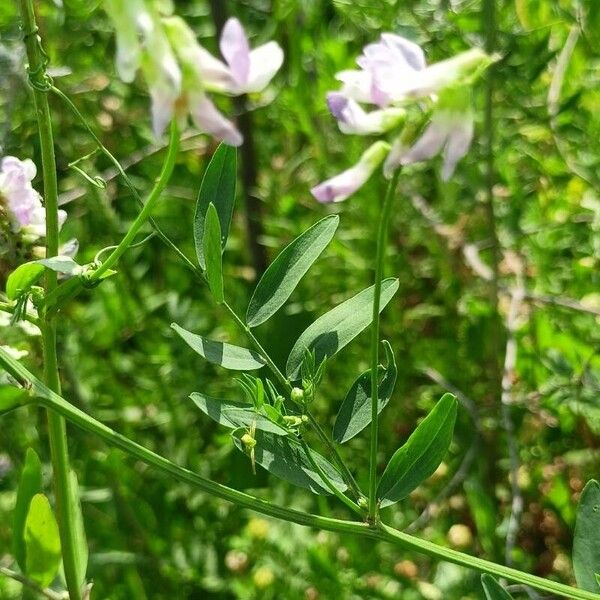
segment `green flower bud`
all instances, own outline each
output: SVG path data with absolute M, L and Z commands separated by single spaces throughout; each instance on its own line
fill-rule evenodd
M 304 402 L 304 392 L 301 388 L 295 387 L 294 387 L 291 392 L 290 396 L 292 401 L 298 404 L 302 405 Z
M 244 446 L 249 450 L 253 449 L 256 445 L 256 441 L 249 433 L 245 433 L 241 438 L 241 441 Z

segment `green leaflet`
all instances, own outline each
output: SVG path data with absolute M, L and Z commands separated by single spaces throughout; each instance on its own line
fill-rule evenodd
M 302 278 L 332 239 L 339 223 L 339 217 L 335 215 L 329 215 L 315 224 L 289 244 L 277 257 L 264 273 L 256 287 L 249 304 L 246 319 L 247 324 L 251 327 L 255 327 L 267 321 L 288 299 Z
M 260 465 L 274 475 L 297 486 L 306 488 L 317 494 L 331 494 L 326 484 L 315 470 L 301 445 L 291 437 L 283 437 L 260 431 L 256 431 L 255 438 L 254 458 L 256 463 Z M 312 456 L 320 468 L 328 477 L 337 489 L 344 492 L 347 488 L 338 471 L 322 456 L 316 452 L 311 450 Z M 245 452 L 244 446 L 240 439 L 246 430 L 238 430 L 233 433 L 234 443 L 241 451 Z
M 270 420 L 267 416 L 260 413 L 251 404 L 218 399 L 213 398 L 197 392 L 193 392 L 190 396 L 192 400 L 199 409 L 216 422 L 226 427 L 233 429 L 237 429 L 241 427 L 250 427 L 254 425 L 256 429 L 269 432 L 281 436 L 287 436 L 289 432 L 284 428 Z
M 233 370 L 253 370 L 263 367 L 266 363 L 258 354 L 248 349 L 225 343 L 214 341 L 188 331 L 174 323 L 170 325 L 176 332 L 193 350 L 212 363 Z
M 353 384 L 340 407 L 333 429 L 333 439 L 339 443 L 344 443 L 355 436 L 371 423 L 371 370 L 369 369 L 360 376 Z M 378 388 L 378 415 L 389 401 L 393 392 L 397 375 L 397 368 L 392 348 L 387 341 L 383 341 L 386 354 L 387 366 Z
M 235 148 L 222 143 L 214 153 L 204 175 L 197 200 L 194 218 L 194 237 L 197 259 L 202 270 L 206 268 L 204 244 L 205 220 L 210 202 L 214 204 L 220 220 L 221 246 L 224 247 L 228 237 L 235 199 L 237 161 Z
M 71 469 L 69 472 L 69 493 L 71 497 L 71 505 L 72 509 L 71 516 L 71 522 L 73 523 L 74 535 L 77 551 L 76 559 L 77 579 L 81 588 L 85 582 L 88 560 L 88 548 L 81 506 L 79 488 L 76 473 Z
M 33 449 L 28 447 L 18 489 L 16 503 L 14 512 L 13 531 L 13 550 L 15 558 L 22 571 L 26 573 L 26 549 L 24 536 L 26 519 L 28 514 L 32 498 L 42 490 L 42 484 L 41 463 L 39 457 Z
M 595 480 L 590 480 L 586 485 L 581 495 L 578 507 L 574 536 L 573 553 L 573 566 L 578 587 L 593 592 L 600 593 L 600 583 L 597 575 L 600 571 L 600 483 Z
M 9 300 L 15 300 L 27 292 L 40 279 L 44 272 L 44 267 L 59 273 L 71 275 L 76 275 L 81 273 L 82 267 L 70 257 L 66 256 L 55 256 L 50 258 L 33 261 L 22 264 L 9 275 L 6 285 L 6 293 Z
M 53 581 L 57 574 L 61 563 L 61 549 L 58 526 L 46 495 L 39 493 L 32 497 L 25 523 L 24 536 L 26 551 L 26 575 L 35 581 L 42 587 L 46 587 Z
M 306 353 L 314 349 L 317 364 L 321 363 L 326 356 L 330 358 L 350 342 L 372 322 L 374 287 L 373 285 L 347 300 L 319 318 L 303 332 L 292 349 L 288 358 L 286 369 L 287 376 L 291 380 L 296 380 L 299 376 L 300 369 Z M 399 287 L 399 283 L 397 279 L 390 278 L 382 281 L 380 311 L 387 305 Z
M 27 393 L 25 390 L 9 385 L 0 385 L 0 416 L 8 412 L 26 404 L 29 398 Z
M 6 284 L 6 294 L 9 300 L 15 300 L 24 294 L 28 292 L 31 287 L 40 279 L 44 272 L 44 267 L 36 262 L 29 262 L 21 265 L 8 276 Z
M 395 452 L 387 466 L 379 483 L 378 494 L 382 507 L 388 506 L 403 499 L 423 481 L 429 477 L 438 467 L 447 451 L 451 442 L 457 411 L 457 400 L 452 394 L 444 394 L 430 413 L 417 427 L 403 446 Z
M 204 223 L 204 234 L 203 243 L 206 275 L 211 292 L 214 298 L 217 303 L 222 303 L 224 299 L 222 265 L 221 230 L 217 210 L 212 202 L 209 204 Z
M 486 600 L 513 600 L 512 596 L 500 585 L 495 578 L 488 574 L 483 574 L 481 577 L 481 582 L 485 592 Z

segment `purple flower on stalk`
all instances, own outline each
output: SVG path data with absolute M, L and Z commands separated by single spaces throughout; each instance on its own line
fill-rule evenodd
M 159 8 L 143 0 L 105 0 L 104 5 L 115 26 L 117 37 L 117 72 L 124 81 L 131 82 L 140 67 L 148 86 L 152 104 L 152 119 L 155 136 L 160 137 L 176 113 L 181 119 L 188 111 L 198 129 L 237 147 L 243 140 L 233 123 L 221 114 L 207 94 L 207 91 L 236 96 L 243 94 L 261 92 L 269 83 L 283 62 L 283 53 L 277 42 L 269 42 L 252 50 L 239 19 L 230 18 L 223 28 L 219 46 L 225 62 L 214 57 L 198 43 L 193 32 L 182 18 L 171 16 L 172 8 L 169 4 L 161 5 L 165 14 L 159 14 Z
M 311 192 L 318 201 L 323 203 L 340 202 L 346 199 L 366 183 L 378 166 L 382 163 L 390 148 L 388 144 L 379 140 L 366 150 L 354 166 L 326 181 L 312 188 Z
M 35 164 L 29 159 L 22 161 L 12 156 L 5 156 L 0 163 L 0 205 L 4 210 L 8 217 L 14 232 L 21 234 L 26 241 L 32 241 L 45 236 L 46 230 L 45 210 L 42 204 L 41 197 L 31 184 L 36 174 Z M 65 210 L 59 210 L 59 227 L 63 224 L 66 218 Z
M 193 120 L 197 127 L 234 146 L 239 146 L 243 141 L 242 136 L 231 122 L 221 114 L 208 97 L 205 92 L 215 92 L 235 96 L 263 91 L 281 66 L 283 61 L 283 52 L 276 42 L 269 42 L 251 51 L 246 34 L 238 19 L 230 18 L 223 27 L 219 46 L 225 62 L 214 57 L 198 43 L 193 32 L 180 17 L 172 17 L 164 20 L 165 29 L 182 67 L 184 80 L 184 94 Z
M 398 131 L 391 146 L 387 145 L 384 173 L 387 178 L 400 166 L 426 160 L 442 152 L 444 157 L 442 179 L 449 179 L 458 161 L 466 154 L 473 136 L 473 119 L 469 95 L 471 84 L 494 59 L 478 49 L 472 49 L 447 60 L 427 66 L 423 51 L 418 45 L 395 34 L 383 33 L 379 41 L 366 46 L 357 60 L 359 69 L 343 71 L 336 76 L 342 83 L 341 90 L 327 94 L 327 104 L 342 133 L 362 135 L 379 135 L 399 129 L 406 120 L 410 104 L 419 108 L 432 107 L 432 117 L 420 138 L 415 141 L 406 132 L 415 129 L 414 123 L 405 131 Z M 321 202 L 338 201 L 348 198 L 349 192 L 335 193 L 330 189 L 348 190 L 349 186 L 342 185 L 354 171 L 354 167 L 312 189 L 313 195 Z M 369 178 L 353 177 L 352 182 L 363 181 L 357 186 L 353 186 L 351 194 Z M 376 105 L 378 109 L 367 112 L 360 103 Z M 422 129 L 427 112 L 417 120 Z
M 442 180 L 447 181 L 451 176 L 459 160 L 466 155 L 472 141 L 474 130 L 474 118 L 470 105 L 469 90 L 465 88 L 454 89 L 450 88 L 441 94 L 430 122 L 422 134 L 411 147 L 405 147 L 400 136 L 394 143 L 384 166 L 384 173 L 389 177 L 398 166 L 410 164 L 430 159 L 439 153 L 443 152 Z

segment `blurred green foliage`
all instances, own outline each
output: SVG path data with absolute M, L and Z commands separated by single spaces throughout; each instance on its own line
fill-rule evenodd
M 464 260 L 464 244 L 475 244 L 488 264 L 491 234 L 485 208 L 486 182 L 482 131 L 484 92 L 479 86 L 477 139 L 450 183 L 442 183 L 433 164 L 413 167 L 403 175 L 394 216 L 387 273 L 400 278 L 400 290 L 383 315 L 383 337 L 391 341 L 398 361 L 398 384 L 381 420 L 381 469 L 444 390 L 423 371 L 434 369 L 475 403 L 479 438 L 468 411 L 460 408 L 454 441 L 445 464 L 410 497 L 385 512 L 400 529 L 409 525 L 446 487 L 472 443 L 478 444 L 467 482 L 430 506 L 419 535 L 502 561 L 511 501 L 508 452 L 500 415 L 498 369 L 504 360 L 507 296 L 502 293 L 498 314 L 490 301 L 490 284 L 477 276 Z M 451 565 L 434 563 L 383 544 L 320 533 L 257 517 L 158 475 L 70 428 L 71 454 L 81 488 L 95 598 L 124 598 L 449 599 L 483 598 L 477 575 Z M 309 187 L 350 165 L 365 148 L 365 140 L 341 135 L 325 107 L 325 92 L 336 87 L 334 73 L 351 66 L 361 47 L 385 31 L 395 31 L 422 43 L 431 63 L 472 45 L 483 45 L 480 2 L 469 0 L 227 0 L 226 10 L 240 18 L 257 42 L 276 38 L 286 51 L 286 61 L 273 86 L 269 105 L 251 106 L 255 133 L 257 185 L 251 192 L 260 202 L 264 234 L 259 240 L 271 260 L 282 247 L 328 212 L 341 214 L 337 236 L 277 316 L 256 331 L 281 367 L 298 336 L 317 315 L 371 284 L 374 230 L 385 183 L 375 178 L 345 204 L 323 208 L 310 197 Z M 515 285 L 515 264 L 522 266 L 529 294 L 576 300 L 576 305 L 600 312 L 600 86 L 600 14 L 594 0 L 516 0 L 499 4 L 493 114 L 495 227 L 501 244 L 500 285 Z M 117 276 L 80 295 L 63 310 L 60 321 L 59 354 L 65 397 L 131 438 L 206 476 L 238 488 L 252 488 L 278 502 L 331 515 L 347 515 L 334 498 L 315 497 L 259 472 L 253 476 L 248 459 L 233 448 L 229 435 L 203 416 L 187 397 L 193 391 L 235 399 L 240 390 L 226 372 L 199 359 L 168 327 L 174 321 L 193 331 L 243 344 L 245 340 L 173 255 L 155 238 L 125 254 Z M 527 300 L 517 322 L 518 361 L 514 375 L 512 416 L 520 463 L 518 482 L 525 503 L 513 559 L 520 568 L 573 583 L 569 556 L 578 494 L 600 465 L 600 317 L 588 312 Z M 114 75 L 114 37 L 99 1 L 39 2 L 40 32 L 49 55 L 55 84 L 70 96 L 108 147 L 125 165 L 141 192 L 148 190 L 162 161 L 150 133 L 149 104 L 143 84 L 125 85 Z M 138 210 L 132 196 L 100 154 L 79 165 L 109 182 L 105 190 L 93 187 L 67 165 L 95 149 L 92 140 L 56 97 L 51 97 L 60 183 L 69 217 L 62 236 L 80 240 L 79 262 L 91 261 L 98 250 L 119 240 Z M 26 81 L 16 2 L 0 4 L 0 153 L 32 158 L 39 165 L 34 112 Z M 9 550 L 15 493 L 27 446 L 34 446 L 44 460 L 46 485 L 50 478 L 44 414 L 28 408 L 2 417 L 0 436 L 0 561 Z M 201 176 L 216 144 L 190 131 L 171 184 L 154 216 L 189 257 L 193 257 L 192 216 Z M 368 366 L 368 335 L 363 334 L 329 365 L 314 411 L 330 426 L 350 385 Z M 255 278 L 240 195 L 225 256 L 225 286 L 238 313 L 245 310 Z M 201 0 L 184 0 L 174 3 L 209 49 L 217 50 L 210 6 Z M 40 371 L 39 337 L 0 325 L 0 343 L 29 351 L 28 364 Z M 364 432 L 341 450 L 366 486 L 369 438 Z M 410 199 L 423 196 L 445 224 L 435 230 Z M 0 254 L 0 281 L 27 257 Z M 20 585 L 1 578 L 0 598 L 20 598 Z

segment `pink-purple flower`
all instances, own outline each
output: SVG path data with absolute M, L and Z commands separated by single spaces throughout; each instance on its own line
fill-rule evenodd
M 45 236 L 46 228 L 45 210 L 43 206 L 41 197 L 33 187 L 32 182 L 36 174 L 35 164 L 29 159 L 21 160 L 12 156 L 5 156 L 0 163 L 0 206 L 6 214 L 14 232 L 20 234 L 27 241 L 33 241 Z M 59 210 L 59 223 L 61 227 L 66 218 L 65 210 Z
M 238 18 L 230 18 L 226 23 L 221 34 L 219 46 L 224 61 L 217 58 L 199 44 L 194 33 L 184 20 L 176 16 L 160 14 L 154 5 L 143 0 L 105 0 L 105 8 L 115 26 L 117 38 L 117 71 L 124 81 L 131 82 L 140 67 L 148 85 L 152 103 L 152 121 L 155 135 L 160 136 L 175 115 L 181 119 L 188 111 L 197 129 L 237 147 L 244 141 L 236 126 L 220 112 L 208 95 L 213 92 L 233 96 L 262 92 L 282 65 L 283 52 L 277 43 L 272 41 L 253 49 Z
M 357 60 L 358 69 L 342 71 L 336 77 L 342 83 L 341 90 L 327 94 L 327 104 L 342 133 L 358 135 L 381 135 L 392 131 L 395 136 L 385 155 L 377 164 L 384 161 L 384 173 L 388 178 L 400 166 L 430 159 L 439 153 L 443 154 L 442 178 L 446 180 L 451 176 L 458 162 L 467 152 L 473 136 L 473 116 L 470 99 L 470 88 L 473 82 L 493 60 L 480 49 L 472 49 L 446 60 L 427 66 L 423 50 L 415 43 L 393 33 L 383 33 L 379 41 L 366 46 Z M 339 201 L 348 197 L 347 189 L 357 190 L 365 181 L 365 168 L 353 168 L 313 188 L 313 193 L 320 202 Z M 417 140 L 408 133 L 420 128 L 424 131 Z M 419 114 L 416 121 L 424 127 L 415 127 L 415 109 Z M 363 105 L 374 105 L 376 109 L 366 110 Z M 340 194 L 330 191 L 340 185 Z M 422 122 L 431 115 L 429 123 Z M 404 124 L 412 125 L 403 129 Z M 359 163 L 364 162 L 364 154 Z

